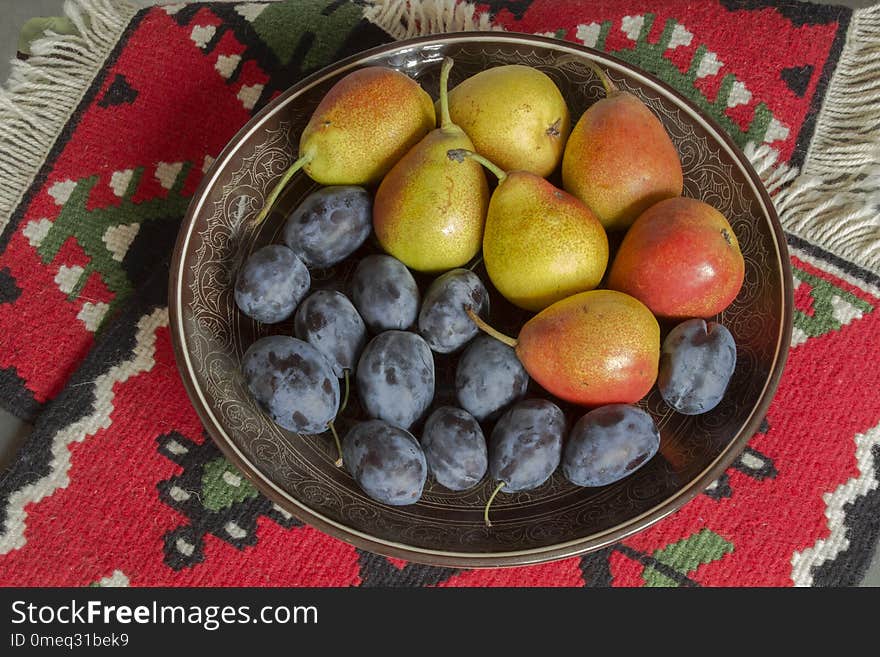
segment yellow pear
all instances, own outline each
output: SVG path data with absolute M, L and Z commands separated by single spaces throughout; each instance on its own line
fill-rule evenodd
M 397 162 L 383 179 L 376 193 L 373 208 L 373 225 L 378 240 L 384 250 L 415 270 L 425 272 L 445 271 L 463 265 L 473 258 L 480 250 L 489 195 L 487 181 L 481 166 L 472 160 L 461 165 L 449 159 L 446 153 L 451 149 L 472 149 L 473 145 L 465 133 L 450 120 L 447 102 L 448 75 L 453 63 L 449 57 L 442 63 L 440 88 L 441 126 L 431 132 L 413 147 Z
M 256 220 L 257 224 L 263 220 L 284 188 L 296 172 L 301 169 L 312 179 L 323 185 L 368 185 L 378 182 L 404 154 L 437 125 L 432 99 L 415 80 L 392 68 L 374 66 L 356 70 L 343 77 L 326 93 L 314 111 L 300 137 L 298 158 L 272 190 Z
M 510 302 L 526 310 L 538 311 L 568 296 L 595 288 L 601 281 L 608 263 L 609 247 L 607 236 L 601 224 L 591 210 L 575 197 L 556 187 L 540 176 L 524 171 L 505 172 L 484 157 L 471 151 L 449 151 L 449 157 L 459 161 L 471 159 L 481 163 L 498 177 L 499 182 L 490 199 L 483 240 L 483 258 L 490 279 L 498 291 Z
M 450 115 L 453 121 L 461 127 L 474 143 L 474 150 L 507 171 L 528 171 L 542 177 L 548 177 L 558 166 L 571 128 L 570 113 L 561 92 L 549 76 L 535 68 L 523 65 L 503 65 L 484 70 L 465 80 L 449 92 Z

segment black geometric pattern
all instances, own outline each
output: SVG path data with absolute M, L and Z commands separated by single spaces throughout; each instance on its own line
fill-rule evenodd
M 612 586 L 612 576 L 610 568 L 610 556 L 617 546 L 611 546 L 587 554 L 581 557 L 579 565 L 582 573 L 585 587 L 596 588 L 604 588 Z
M 721 4 L 730 11 L 773 9 L 790 20 L 794 26 L 811 25 L 820 25 L 838 21 L 845 16 L 851 15 L 852 9 L 842 6 L 822 5 L 818 3 L 802 2 L 781 2 L 777 0 L 720 0 Z
M 235 10 L 237 2 L 204 4 L 196 3 L 187 4 L 173 15 L 173 19 L 182 26 L 189 25 L 198 13 L 207 7 L 220 19 L 214 33 L 201 49 L 208 55 L 214 50 L 227 32 L 231 31 L 239 42 L 246 45 L 246 50 L 240 54 L 241 61 L 227 80 L 227 84 L 234 84 L 247 61 L 254 60 L 270 77 L 252 111 L 256 113 L 279 91 L 283 91 L 317 69 L 304 67 L 302 63 L 316 36 L 312 31 L 303 35 L 289 62 L 285 65 L 265 42 L 259 38 L 250 22 Z M 392 38 L 384 30 L 363 19 L 351 28 L 345 40 L 329 61 L 337 61 L 376 46 L 391 42 Z M 329 15 L 346 2 L 333 1 L 322 10 L 322 15 Z
M 791 91 L 799 97 L 803 97 L 808 87 L 814 72 L 814 66 L 810 65 L 786 68 L 781 71 L 781 77 Z
M 481 6 L 487 6 L 489 10 L 490 15 L 494 17 L 503 10 L 510 12 L 516 20 L 521 20 L 533 2 L 533 0 L 514 0 L 510 1 L 504 0 L 487 0 L 477 3 Z
M 7 410 L 26 422 L 33 422 L 43 408 L 42 404 L 36 400 L 32 391 L 28 388 L 24 379 L 20 376 L 14 367 L 0 368 L 0 397 L 7 402 L 5 405 Z M 2 529 L 3 523 L 2 511 L 0 514 L 0 529 Z M 2 502 L 2 487 L 0 487 L 0 502 Z
M 877 486 L 862 496 L 843 505 L 845 531 L 848 547 L 831 560 L 813 569 L 813 585 L 820 587 L 849 587 L 858 586 L 864 578 L 870 564 L 870 559 L 866 559 L 864 555 L 872 553 L 880 538 L 880 486 Z M 872 475 L 875 481 L 880 481 L 880 445 L 875 445 L 872 450 L 874 469 Z
M 101 99 L 97 102 L 98 106 L 105 108 L 126 103 L 130 104 L 134 102 L 138 94 L 137 90 L 131 87 L 124 75 L 120 74 L 116 74 L 113 81 Z
M 12 303 L 20 296 L 22 291 L 17 285 L 8 267 L 0 268 L 0 304 L 8 303 Z
M 299 527 L 303 524 L 259 493 L 221 506 L 211 505 L 205 497 L 203 483 L 207 467 L 223 458 L 220 451 L 209 438 L 199 445 L 177 432 L 172 432 L 158 437 L 159 452 L 182 467 L 183 473 L 158 483 L 157 487 L 162 501 L 186 517 L 189 521 L 164 536 L 165 563 L 175 570 L 192 567 L 204 560 L 204 536 L 211 534 L 240 550 L 257 543 L 256 522 L 263 515 L 285 528 Z
M 581 557 L 580 566 L 584 581 L 584 586 L 591 588 L 606 588 L 612 586 L 613 580 L 610 568 L 610 558 L 613 552 L 617 552 L 647 568 L 653 569 L 673 582 L 680 587 L 700 587 L 699 583 L 667 564 L 646 553 L 642 552 L 622 543 L 619 543 Z

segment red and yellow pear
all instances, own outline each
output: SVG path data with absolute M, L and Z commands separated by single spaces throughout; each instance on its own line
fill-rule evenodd
M 255 222 L 259 223 L 267 216 L 278 197 L 296 172 L 302 169 L 310 178 L 323 185 L 368 185 L 378 182 L 405 153 L 436 126 L 436 117 L 431 97 L 417 82 L 405 74 L 389 67 L 373 66 L 353 71 L 337 81 L 323 97 L 300 136 L 298 158 L 284 174 L 270 193 Z
M 686 196 L 662 201 L 652 206 L 635 221 L 624 237 L 610 269 L 607 287 L 629 294 L 640 300 L 658 316 L 671 319 L 708 318 L 726 309 L 738 295 L 744 280 L 745 264 L 736 235 L 724 215 L 707 203 Z
M 563 187 L 590 207 L 607 230 L 615 231 L 627 229 L 640 213 L 658 201 L 681 195 L 683 188 L 683 174 L 679 155 L 663 125 L 654 113 L 635 95 L 618 89 L 597 66 L 590 64 L 602 82 L 607 96 L 591 105 L 578 120 L 567 141 L 562 164 Z
M 551 305 L 525 323 L 516 339 L 497 332 L 473 312 L 469 311 L 470 317 L 481 329 L 514 348 L 519 359 L 531 377 L 551 394 L 570 402 L 587 406 L 597 406 L 614 403 L 636 403 L 649 392 L 657 378 L 660 353 L 660 330 L 657 320 L 646 306 L 631 296 L 612 290 L 592 290 L 568 297 Z

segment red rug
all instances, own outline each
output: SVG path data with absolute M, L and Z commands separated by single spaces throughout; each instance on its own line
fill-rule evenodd
M 0 105 L 0 379 L 0 404 L 34 425 L 34 432 L 0 480 L 0 585 L 122 585 L 506 586 L 851 586 L 866 572 L 880 529 L 880 238 L 871 205 L 876 199 L 876 127 L 880 121 L 879 70 L 880 11 L 771 0 L 679 0 L 455 2 L 301 0 L 287 3 L 200 3 L 133 10 L 115 0 L 81 0 L 80 36 L 50 37 L 33 45 L 33 57 L 17 65 Z M 361 551 L 301 524 L 265 499 L 227 463 L 204 433 L 180 382 L 170 345 L 166 305 L 169 258 L 180 220 L 210 160 L 257 110 L 299 78 L 344 56 L 398 38 L 434 31 L 489 28 L 546 34 L 603 49 L 662 78 L 715 118 L 752 157 L 776 197 L 788 235 L 796 286 L 793 345 L 781 384 L 762 428 L 728 471 L 709 489 L 665 520 L 615 546 L 578 558 L 516 569 L 465 571 L 409 564 Z

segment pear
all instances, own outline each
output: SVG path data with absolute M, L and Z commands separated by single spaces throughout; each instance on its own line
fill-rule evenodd
M 376 236 L 382 248 L 412 269 L 423 272 L 441 272 L 464 265 L 474 257 L 480 249 L 489 196 L 487 181 L 481 166 L 474 161 L 462 166 L 446 158 L 449 149 L 473 149 L 473 143 L 462 130 L 450 120 L 447 99 L 448 76 L 454 60 L 447 58 L 442 63 L 440 87 L 441 126 L 431 132 L 408 151 L 391 169 L 383 179 L 376 193 L 373 208 L 373 224 Z
M 521 65 L 503 65 L 484 70 L 465 80 L 449 92 L 449 110 L 453 121 L 461 126 L 474 143 L 475 150 L 508 171 L 522 170 L 547 178 L 558 166 L 571 128 L 570 113 L 561 92 L 550 77 L 533 67 Z
M 626 230 L 643 211 L 658 201 L 682 195 L 683 175 L 679 155 L 663 125 L 647 106 L 633 94 L 617 89 L 600 68 L 589 63 L 603 84 L 607 96 L 589 107 L 575 125 L 567 142 L 562 164 L 562 179 L 564 188 L 590 206 L 608 231 Z
M 481 155 L 465 150 L 449 151 L 449 157 L 456 160 L 472 159 L 484 165 L 498 177 L 498 184 L 490 199 L 483 240 L 483 259 L 490 279 L 498 291 L 510 302 L 526 310 L 538 311 L 570 295 L 595 288 L 601 281 L 608 263 L 609 255 L 608 238 L 601 224 L 590 209 L 575 197 L 559 189 L 540 176 L 526 171 L 505 172 Z
M 432 98 L 410 77 L 392 68 L 374 66 L 356 70 L 343 77 L 324 95 L 300 136 L 298 158 L 272 190 L 255 220 L 257 224 L 267 216 L 273 204 L 295 173 L 301 169 L 311 178 L 322 185 L 368 185 L 378 182 L 404 154 L 437 125 Z
M 745 262 L 736 234 L 725 216 L 709 204 L 696 199 L 680 197 L 659 202 L 640 215 L 627 232 L 618 250 L 609 272 L 607 287 L 632 295 L 648 306 L 655 315 L 670 319 L 709 318 L 725 310 L 739 294 L 745 275 Z
M 636 403 L 650 391 L 658 375 L 660 351 L 660 330 L 656 318 L 644 304 L 627 294 L 610 290 L 593 290 L 574 295 L 557 302 L 530 319 L 522 328 L 517 339 L 499 333 L 471 310 L 467 310 L 469 316 L 483 331 L 514 348 L 517 356 L 530 376 L 547 391 L 560 398 L 580 405 L 599 406 L 615 403 Z

